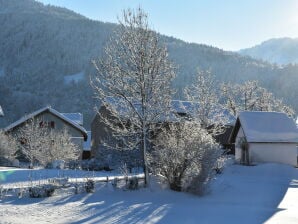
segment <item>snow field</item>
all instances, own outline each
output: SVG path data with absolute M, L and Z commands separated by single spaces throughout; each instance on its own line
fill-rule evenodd
M 115 189 L 109 184 L 103 183 L 97 185 L 96 193 L 90 194 L 85 193 L 75 194 L 67 191 L 49 198 L 27 198 L 7 197 L 0 201 L 0 223 L 118 223 L 184 223 L 188 224 L 197 223 L 298 223 L 298 170 L 290 166 L 277 164 L 262 164 L 255 166 L 246 166 L 232 165 L 226 168 L 222 174 L 217 176 L 212 185 L 210 194 L 202 197 L 155 188 L 145 189 L 134 191 L 124 191 L 120 189 Z M 5 180 L 1 180 L 0 184 L 11 184 L 15 181 L 24 181 L 24 170 L 16 171 Z M 106 176 L 108 172 L 95 172 L 97 177 Z

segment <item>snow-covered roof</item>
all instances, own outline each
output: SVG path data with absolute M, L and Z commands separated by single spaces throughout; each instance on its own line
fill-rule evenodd
M 90 151 L 91 149 L 91 131 L 87 131 L 87 137 L 88 135 L 87 139 L 88 140 L 84 142 L 83 145 L 83 150 L 86 151 Z
M 171 112 L 167 117 L 168 120 L 177 120 L 177 114 L 189 114 L 189 115 L 193 113 L 195 107 L 193 103 L 188 101 L 175 100 L 171 100 L 171 105 L 169 109 Z M 112 97 L 108 97 L 104 100 L 108 103 L 108 106 L 115 110 L 119 113 L 120 116 L 125 116 L 129 115 L 130 110 L 128 105 L 127 107 L 127 102 L 120 98 Z M 132 102 L 137 112 L 141 113 L 141 104 L 136 100 Z M 164 120 L 167 118 L 163 118 L 159 117 L 160 120 Z
M 0 116 L 4 116 L 4 112 L 3 111 L 1 105 L 0 106 Z
M 30 119 L 31 119 L 40 114 L 47 111 L 58 117 L 78 130 L 83 133 L 85 141 L 86 139 L 87 141 L 87 131 L 81 126 L 77 123 L 73 121 L 67 117 L 63 115 L 59 112 L 49 106 L 47 106 L 31 113 L 31 114 L 26 115 L 21 118 L 8 126 L 5 129 L 4 127 L 4 131 L 8 131 L 16 127 Z
M 61 113 L 62 115 L 79 124 L 79 125 L 83 125 L 83 115 L 80 113 Z
M 172 111 L 166 116 L 168 117 L 159 117 L 159 120 L 167 120 L 176 121 L 179 116 L 187 115 L 191 116 L 195 115 L 195 114 L 199 107 L 199 104 L 194 102 L 188 101 L 176 100 L 172 100 L 170 106 L 169 110 Z M 118 112 L 120 116 L 124 116 L 129 115 L 129 108 L 130 107 L 126 106 L 126 103 L 123 99 L 114 97 L 107 97 L 105 100 L 112 109 Z M 221 111 L 219 112 L 225 115 L 227 119 L 227 124 L 234 124 L 235 120 L 236 120 L 235 117 L 230 114 L 227 110 L 223 109 L 222 109 L 218 111 Z M 138 112 L 141 112 L 141 104 L 137 101 L 133 101 L 134 106 Z M 218 114 L 214 114 L 215 118 Z
M 289 118 L 285 113 L 275 112 L 257 112 L 255 111 L 251 112 L 245 111 L 247 112 L 240 112 L 236 122 L 236 125 L 233 131 L 234 132 L 237 127 L 241 126 L 245 135 L 247 142 L 272 142 L 293 143 L 298 142 L 298 130 L 293 119 Z

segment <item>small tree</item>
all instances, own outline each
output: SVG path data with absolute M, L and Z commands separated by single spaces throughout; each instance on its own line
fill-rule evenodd
M 20 151 L 23 157 L 24 156 L 30 163 L 29 167 L 33 167 L 35 161 L 40 161 L 44 156 L 44 149 L 47 144 L 48 139 L 47 138 L 49 130 L 40 119 L 31 119 L 26 122 L 24 126 L 20 127 L 17 133 L 16 132 L 16 136 L 20 144 Z
M 45 166 L 55 160 L 64 160 L 77 159 L 79 155 L 79 150 L 78 146 L 71 141 L 71 137 L 65 128 L 63 131 L 52 129 L 45 124 L 47 123 L 37 119 L 30 119 L 24 126 L 20 128 L 17 134 L 20 144 L 21 148 L 21 152 L 29 161 L 32 168 L 35 161 L 36 161 Z
M 118 99 L 119 103 L 112 108 L 114 112 L 113 117 L 117 118 L 112 123 L 109 119 L 105 119 L 105 123 L 114 131 L 114 137 L 121 140 L 122 149 L 134 149 L 138 147 L 142 149 L 144 157 L 145 182 L 148 183 L 148 174 L 146 154 L 148 148 L 147 144 L 150 139 L 149 134 L 155 126 L 151 124 L 157 123 L 160 119 L 164 119 L 169 109 L 172 94 L 171 87 L 171 82 L 175 76 L 172 63 L 168 59 L 168 54 L 166 48 L 160 43 L 157 33 L 149 28 L 147 20 L 147 14 L 140 7 L 136 11 L 128 10 L 124 10 L 122 20 L 118 21 L 120 25 L 104 49 L 105 56 L 100 60 L 93 62 L 97 71 L 96 77 L 91 81 L 96 95 L 104 105 L 110 105 L 107 97 L 112 97 Z
M 215 172 L 213 168 L 215 168 L 217 160 L 222 155 L 218 145 L 214 141 L 212 137 L 199 123 L 185 121 L 180 123 L 169 124 L 169 126 L 162 129 L 156 140 L 156 146 L 149 158 L 150 163 L 154 168 L 155 173 L 165 177 L 171 189 L 177 191 L 188 191 L 195 192 L 195 189 L 201 189 L 197 191 L 202 193 L 203 186 L 207 186 L 212 176 Z
M 207 129 L 214 135 L 222 133 L 224 130 L 224 126 L 228 121 L 227 115 L 222 104 L 220 103 L 220 99 L 219 95 L 217 91 L 219 84 L 215 80 L 214 75 L 209 71 L 202 71 L 198 69 L 196 78 L 191 86 L 185 89 L 185 95 L 187 100 L 191 101 L 194 105 L 194 119 L 201 124 L 201 127 Z
M 72 143 L 71 137 L 68 132 L 67 129 L 64 129 L 60 131 L 54 130 L 50 130 L 48 134 L 46 144 L 44 147 L 44 155 L 41 159 L 45 165 L 51 163 L 56 160 L 73 160 L 78 159 L 80 152 L 78 145 L 73 142 Z

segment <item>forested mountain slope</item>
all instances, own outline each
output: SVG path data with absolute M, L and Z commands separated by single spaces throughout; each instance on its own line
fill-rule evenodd
M 85 126 L 88 127 L 94 114 L 95 101 L 89 83 L 89 77 L 95 73 L 90 60 L 100 57 L 104 44 L 117 26 L 115 24 L 93 21 L 65 8 L 46 6 L 41 3 L 30 0 L 0 0 L 0 101 L 6 116 L 0 120 L 0 128 L 26 114 L 47 104 L 62 112 L 83 112 L 85 120 Z M 190 83 L 197 68 L 211 70 L 220 81 L 240 82 L 250 79 L 258 79 L 263 85 L 282 97 L 297 110 L 298 106 L 298 90 L 296 86 L 298 82 L 298 66 L 293 66 L 280 67 L 231 52 L 227 52 L 214 47 L 199 44 L 187 43 L 172 37 L 161 35 L 160 39 L 167 45 L 170 57 L 177 66 L 177 77 L 173 85 L 177 90 L 177 98 L 182 97 L 182 89 Z

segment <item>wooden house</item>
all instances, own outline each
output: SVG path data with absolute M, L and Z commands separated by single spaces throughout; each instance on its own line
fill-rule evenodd
M 108 166 L 111 168 L 116 167 L 123 161 L 131 161 L 130 166 L 133 166 L 138 160 L 140 164 L 143 159 L 143 155 L 139 148 L 132 151 L 125 150 L 121 151 L 116 149 L 119 143 L 113 136 L 111 128 L 105 123 L 105 119 L 110 121 L 112 120 L 116 120 L 113 114 L 113 111 L 117 111 L 118 116 L 122 119 L 129 119 L 129 112 L 122 102 L 114 98 L 107 99 L 108 105 L 103 105 L 100 107 L 98 112 L 95 116 L 91 124 L 92 137 L 91 140 L 91 157 L 99 159 L 104 166 Z M 169 111 L 172 111 L 165 117 L 160 117 L 153 125 L 165 126 L 169 122 L 180 122 L 181 118 L 190 119 L 194 116 L 195 108 L 197 105 L 193 103 L 188 101 L 172 100 L 170 106 Z M 228 141 L 230 132 L 226 132 L 217 139 L 226 149 L 230 146 Z M 135 107 L 138 111 L 139 108 L 136 101 Z M 156 135 L 158 133 L 152 133 L 152 136 Z M 231 131 L 231 128 L 228 130 Z
M 79 124 L 69 118 L 56 110 L 50 107 L 45 107 L 24 116 L 18 120 L 11 124 L 5 128 L 4 127 L 4 131 L 16 135 L 20 127 L 24 126 L 27 122 L 29 122 L 33 120 L 38 120 L 40 126 L 42 126 L 46 125 L 50 128 L 52 129 L 61 131 L 66 128 L 71 136 L 71 140 L 78 145 L 81 150 L 83 149 L 83 142 L 87 140 L 87 133 L 85 129 Z

